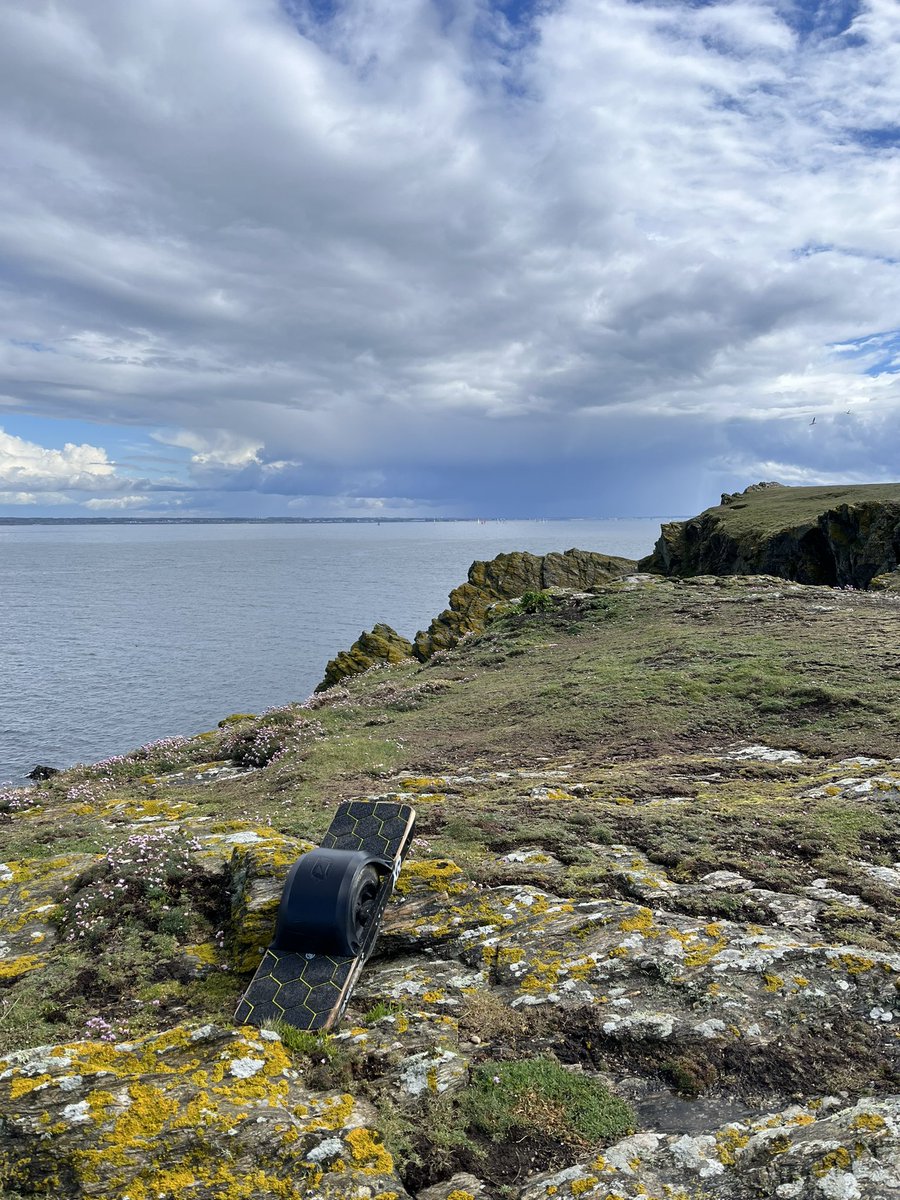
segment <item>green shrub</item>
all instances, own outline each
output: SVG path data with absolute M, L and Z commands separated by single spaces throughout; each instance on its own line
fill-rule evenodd
M 611 1142 L 635 1131 L 635 1114 L 629 1105 L 611 1093 L 592 1077 L 568 1071 L 554 1059 L 538 1057 L 510 1062 L 486 1062 L 476 1070 L 462 1099 L 463 1108 L 470 1125 L 495 1141 L 503 1141 L 514 1129 L 532 1135 L 541 1134 L 571 1145 L 588 1145 Z
M 521 612 L 528 613 L 544 612 L 554 607 L 553 598 L 549 591 L 543 590 L 538 591 L 532 590 L 526 590 L 519 600 L 519 608 Z

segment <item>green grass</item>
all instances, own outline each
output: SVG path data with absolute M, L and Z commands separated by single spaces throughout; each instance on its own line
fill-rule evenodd
M 313 1031 L 301 1030 L 282 1021 L 275 1021 L 272 1027 L 279 1035 L 286 1048 L 294 1053 L 331 1061 L 337 1057 L 338 1051 L 333 1039 L 327 1034 Z
M 601 1145 L 625 1136 L 636 1129 L 635 1114 L 629 1105 L 614 1095 L 592 1077 L 568 1071 L 553 1059 L 538 1057 L 511 1062 L 486 1062 L 475 1071 L 461 1102 L 463 1112 L 472 1127 L 494 1141 L 504 1140 L 514 1132 L 543 1136 L 572 1145 Z
M 840 485 L 775 488 L 751 492 L 728 505 L 711 507 L 705 513 L 713 513 L 723 521 L 727 531 L 736 536 L 751 533 L 758 533 L 763 536 L 816 519 L 822 513 L 843 504 L 890 502 L 900 504 L 900 483 L 888 484 Z
M 378 1002 L 365 1013 L 363 1019 L 367 1025 L 388 1016 L 394 1016 L 403 1012 L 403 1006 L 394 1002 L 388 1003 L 382 1002 Z

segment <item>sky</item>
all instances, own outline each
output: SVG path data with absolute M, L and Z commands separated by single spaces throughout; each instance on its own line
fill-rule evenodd
M 183 0 L 0 0 L 0 516 L 591 517 L 690 514 L 761 478 L 794 484 L 900 480 L 900 5 L 892 0 Z

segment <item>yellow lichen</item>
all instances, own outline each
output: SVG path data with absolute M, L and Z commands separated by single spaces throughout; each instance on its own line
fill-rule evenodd
M 371 1130 L 360 1127 L 351 1130 L 345 1135 L 345 1139 L 350 1148 L 354 1162 L 359 1165 L 365 1173 L 389 1173 L 393 1171 L 393 1158 L 381 1142 L 376 1139 Z
M 578 1196 L 593 1189 L 600 1181 L 596 1176 L 590 1175 L 588 1176 L 574 1180 L 570 1184 L 570 1191 L 573 1196 Z
M 750 1140 L 750 1134 L 743 1130 L 732 1126 L 716 1133 L 716 1144 L 719 1160 L 726 1165 L 733 1165 L 736 1160 L 736 1152 L 746 1146 Z
M 185 945 L 184 950 L 185 954 L 197 958 L 201 964 L 213 966 L 218 962 L 218 956 L 216 948 L 212 943 L 199 943 L 193 944 Z
M 847 972 L 852 975 L 856 975 L 861 974 L 872 969 L 876 964 L 874 960 L 861 955 L 849 952 L 845 952 L 838 956 L 838 960 Z
M 55 1081 L 52 1075 L 44 1074 L 32 1077 L 14 1075 L 9 1085 L 8 1097 L 12 1100 L 18 1099 L 34 1091 L 45 1087 Z
M 320 1129 L 335 1130 L 343 1128 L 352 1115 L 354 1104 L 352 1095 L 345 1093 L 338 1097 L 326 1096 L 324 1100 L 323 1109 L 319 1117 L 309 1122 L 308 1128 L 313 1130 Z
M 863 1130 L 871 1132 L 876 1132 L 886 1128 L 886 1121 L 880 1114 L 872 1112 L 858 1114 L 851 1122 L 851 1128 L 858 1131 Z
M 633 931 L 648 934 L 654 927 L 652 909 L 641 906 L 633 916 L 625 918 L 620 922 L 619 927 L 622 931 L 627 932 Z
M 13 958 L 0 960 L 0 980 L 7 980 L 16 979 L 29 972 L 44 966 L 43 959 L 33 955 L 23 955 Z
M 839 1147 L 824 1155 L 812 1168 L 812 1172 L 817 1178 L 821 1178 L 833 1170 L 846 1171 L 852 1164 L 852 1155 L 845 1147 Z
M 409 862 L 404 866 L 396 885 L 396 890 L 400 895 L 407 894 L 414 880 L 422 882 L 431 890 L 451 895 L 463 894 L 469 889 L 462 872 L 455 862 L 445 859 L 429 859 Z

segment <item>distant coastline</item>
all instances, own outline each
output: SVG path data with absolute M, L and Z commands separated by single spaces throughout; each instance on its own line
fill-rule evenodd
M 479 523 L 480 518 L 442 517 L 230 517 L 64 517 L 22 517 L 0 516 L 0 525 L 205 525 L 228 524 L 371 524 L 394 523 Z M 503 521 L 505 518 L 493 518 L 492 521 Z
M 503 524 L 511 522 L 545 523 L 602 520 L 607 521 L 623 520 L 659 520 L 656 516 L 645 518 L 621 517 L 583 518 L 497 517 L 491 518 L 455 517 L 262 517 L 17 517 L 0 515 L 0 525 L 84 525 L 93 526 L 116 525 L 247 525 L 252 524 L 269 525 L 280 524 L 291 525 L 314 524 L 398 524 L 409 523 L 432 524 L 436 523 Z

